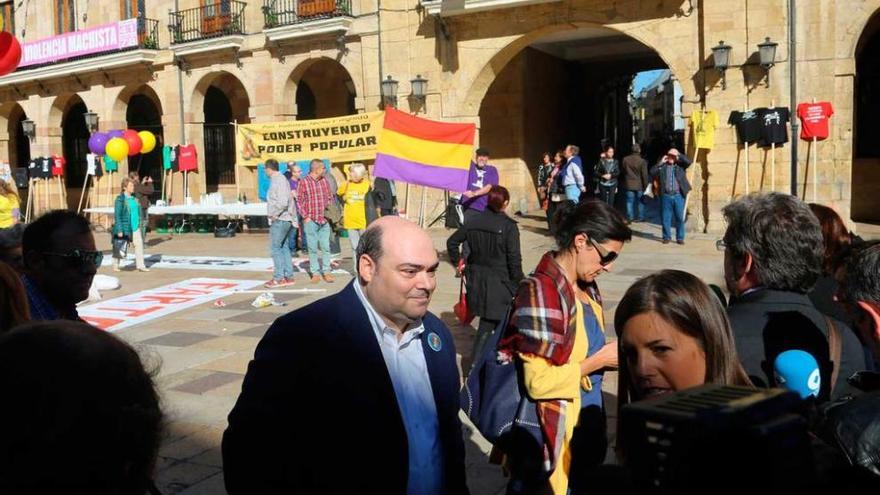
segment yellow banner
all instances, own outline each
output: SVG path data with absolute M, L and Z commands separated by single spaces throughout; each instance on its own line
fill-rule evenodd
M 375 159 L 378 135 L 383 126 L 384 112 L 379 111 L 367 113 L 323 119 L 249 124 L 238 124 L 236 136 L 237 160 L 238 165 L 255 166 L 270 158 L 283 162 L 313 159 L 327 159 L 334 163 Z

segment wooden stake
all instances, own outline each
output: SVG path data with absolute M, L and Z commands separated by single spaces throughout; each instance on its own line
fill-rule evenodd
M 82 210 L 83 206 L 83 199 L 84 199 L 87 188 L 88 181 L 90 176 L 87 172 L 84 179 L 84 180 L 80 198 L 78 203 L 78 207 L 77 211 L 78 215 Z
M 25 215 L 25 220 L 26 224 L 30 219 L 30 215 L 34 199 L 34 179 L 30 177 L 28 179 L 28 196 L 26 204 Z
M 63 188 L 62 183 L 62 176 L 56 176 L 59 195 L 59 200 L 61 208 L 59 209 L 67 209 L 66 201 L 65 201 Z
M 239 156 L 237 147 L 236 146 L 235 155 L 236 159 L 233 164 L 234 168 L 234 172 L 236 188 L 236 202 L 241 201 L 241 191 L 240 184 L 239 169 L 237 163 L 238 156 Z M 237 119 L 233 121 L 234 127 L 234 134 L 236 142 L 237 142 L 239 138 L 238 133 L 238 125 Z
M 745 154 L 745 194 L 749 195 L 750 191 L 750 171 L 749 148 L 750 142 L 744 142 Z M 744 113 L 748 111 L 747 106 L 743 103 L 743 111 Z
M 47 211 L 52 209 L 51 203 L 50 192 L 50 188 L 49 179 L 45 177 L 44 182 L 44 187 L 43 189 L 44 193 L 45 207 Z
M 775 147 L 775 143 L 771 143 L 771 191 L 776 191 L 776 166 Z
M 812 166 L 813 183 L 812 188 L 812 199 L 814 203 L 817 202 L 817 193 L 818 171 L 817 166 L 818 160 L 817 151 L 817 138 L 814 136 L 812 140 L 812 145 L 810 151 L 813 163 Z M 814 96 L 811 103 L 816 104 L 816 98 Z M 806 183 L 806 176 L 805 181 Z

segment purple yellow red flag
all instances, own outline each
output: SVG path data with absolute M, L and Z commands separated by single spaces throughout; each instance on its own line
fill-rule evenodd
M 409 183 L 461 192 L 466 191 L 476 129 L 475 124 L 463 124 L 439 122 L 412 116 L 392 108 L 386 109 L 383 127 L 379 134 L 374 172 L 375 176 Z

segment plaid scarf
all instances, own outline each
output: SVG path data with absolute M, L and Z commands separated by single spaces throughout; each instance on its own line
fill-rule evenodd
M 576 328 L 576 302 L 575 294 L 560 266 L 554 259 L 555 252 L 548 252 L 541 259 L 533 274 L 521 282 L 512 306 L 508 326 L 498 348 L 501 359 L 511 359 L 516 352 L 539 356 L 558 366 L 567 363 L 572 350 Z M 561 400 L 535 400 L 537 412 L 544 438 L 544 467 L 547 472 L 552 472 L 564 441 L 567 401 Z

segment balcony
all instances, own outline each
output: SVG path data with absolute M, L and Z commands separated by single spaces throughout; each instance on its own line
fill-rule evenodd
M 264 17 L 264 31 L 269 41 L 274 42 L 310 36 L 329 34 L 345 34 L 350 29 L 353 22 L 350 0 L 265 0 L 262 9 Z
M 245 2 L 234 0 L 220 0 L 220 1 L 194 8 L 169 13 L 169 24 L 168 28 L 171 36 L 172 48 L 176 55 L 182 56 L 228 48 L 238 50 L 243 42 L 245 31 Z
M 558 2 L 562 0 L 422 0 L 421 5 L 429 15 L 438 15 L 445 17 L 506 8 L 517 7 L 546 3 Z
M 56 59 L 49 62 L 20 66 L 15 72 L 0 78 L 0 86 L 52 79 L 56 77 L 76 75 L 98 70 L 105 70 L 137 64 L 152 64 L 159 46 L 158 30 L 159 20 L 137 17 L 103 25 L 98 28 L 106 28 L 117 24 L 124 29 L 134 29 L 132 23 L 136 23 L 136 38 L 130 38 L 130 43 L 116 45 L 110 49 L 99 49 L 93 53 Z M 56 38 L 86 33 L 80 31 L 44 39 L 45 41 Z M 37 44 L 44 40 L 37 40 Z

